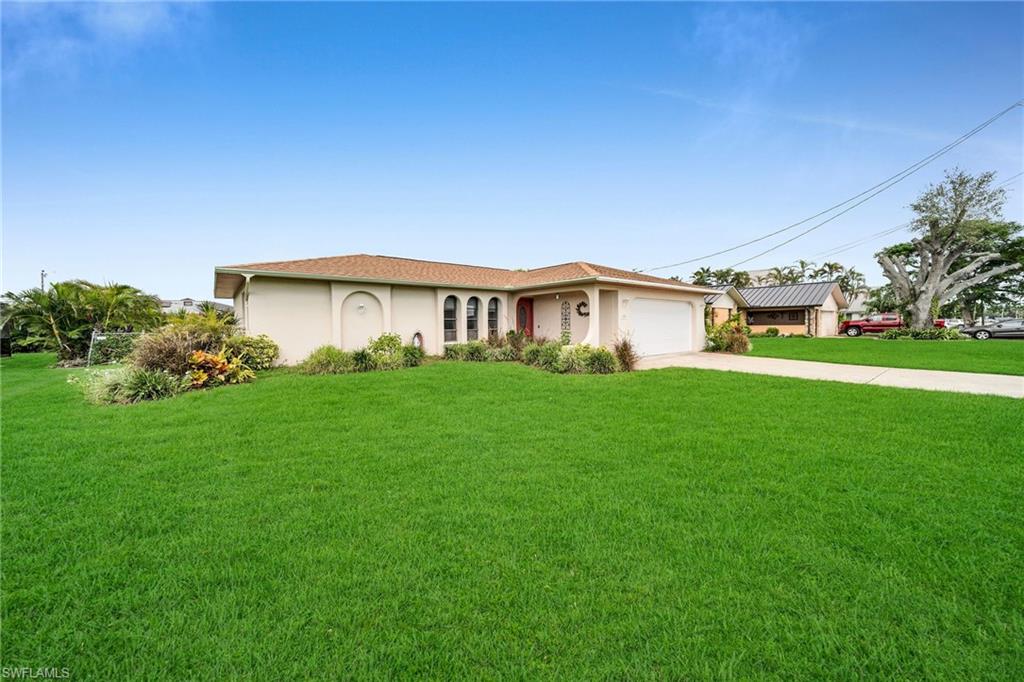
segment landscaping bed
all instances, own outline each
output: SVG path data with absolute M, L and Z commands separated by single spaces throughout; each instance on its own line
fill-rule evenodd
M 752 339 L 750 355 L 755 356 L 890 367 L 1020 375 L 1024 375 L 1024 342 L 1013 340 L 992 340 L 981 342 L 968 339 L 956 341 L 906 340 L 890 340 L 868 337 L 803 338 L 799 337 L 777 338 L 760 337 Z
M 413 369 L 317 376 L 270 369 L 258 381 L 128 406 L 89 405 L 66 377 L 82 370 L 47 369 L 54 357 L 27 355 L 2 361 L 3 665 L 66 667 L 80 679 L 303 678 L 320 676 L 468 678 L 1013 678 L 1024 655 L 1024 565 L 1020 401 L 683 369 L 593 376 L 552 374 L 516 363 L 439 362 Z

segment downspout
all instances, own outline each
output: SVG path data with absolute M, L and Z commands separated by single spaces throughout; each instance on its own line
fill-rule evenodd
M 250 328 L 249 293 L 249 284 L 253 275 L 249 274 L 244 274 L 245 281 L 243 287 L 243 295 L 242 299 L 243 307 L 243 331 L 248 335 Z

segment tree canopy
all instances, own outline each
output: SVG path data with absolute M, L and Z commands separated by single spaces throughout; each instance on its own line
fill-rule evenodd
M 994 279 L 1021 269 L 1024 265 L 1020 235 L 1022 225 L 1000 220 L 1006 197 L 1006 191 L 994 185 L 995 173 L 987 172 L 974 176 L 957 169 L 946 172 L 943 182 L 930 186 L 910 207 L 917 214 L 911 229 L 919 235 L 910 241 L 890 246 L 877 253 L 877 258 L 901 306 L 906 308 L 913 327 L 928 327 L 941 306 Z

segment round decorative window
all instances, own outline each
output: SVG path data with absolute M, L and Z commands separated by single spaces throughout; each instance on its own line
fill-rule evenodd
M 527 325 L 527 310 L 525 305 L 519 304 L 517 312 L 517 319 L 518 325 L 520 329 L 525 329 Z

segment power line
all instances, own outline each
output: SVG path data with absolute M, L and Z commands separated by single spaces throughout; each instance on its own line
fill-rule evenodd
M 909 221 L 900 225 L 859 240 L 842 245 L 815 255 L 825 258 L 830 258 L 842 253 L 885 236 L 899 232 L 905 229 L 911 225 L 913 221 Z
M 908 221 L 892 228 L 887 229 L 863 238 L 851 241 L 813 254 L 812 257 L 819 257 L 828 258 L 845 252 L 874 240 L 903 230 L 912 225 L 914 221 Z M 1017 178 L 1023 176 L 1024 172 L 1018 172 L 995 187 L 999 188 L 1009 184 Z
M 1024 175 L 1024 172 L 1020 172 L 1012 176 L 995 187 L 999 188 L 1009 184 L 1015 180 L 1015 179 Z
M 726 249 L 676 263 L 639 270 L 639 272 L 650 272 L 677 267 L 728 253 L 775 236 L 825 215 L 868 194 L 866 198 L 843 211 L 797 236 L 797 238 L 823 225 L 896 184 L 969 139 L 1015 108 L 1024 105 L 1024 100 L 1019 100 L 996 114 L 950 143 L 901 171 L 887 178 L 881 182 L 843 201 L 813 215 L 757 238 Z M 792 241 L 791 239 L 757 256 L 763 255 Z M 751 258 L 740 262 L 745 263 Z
M 852 205 L 790 238 L 772 247 L 729 266 L 733 268 L 742 265 L 774 251 L 814 231 L 866 202 L 904 179 L 930 161 L 943 155 L 979 132 L 1012 109 L 1023 104 L 1024 100 L 1015 103 L 997 114 L 937 152 L 924 164 L 875 191 Z

